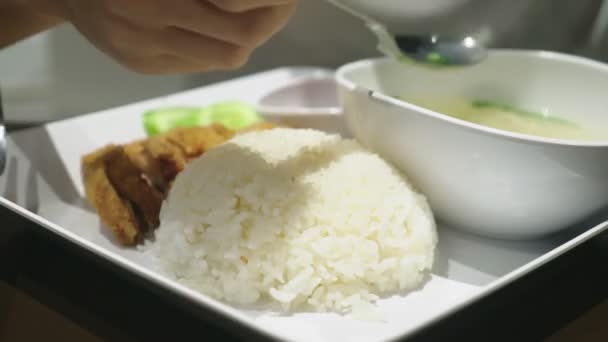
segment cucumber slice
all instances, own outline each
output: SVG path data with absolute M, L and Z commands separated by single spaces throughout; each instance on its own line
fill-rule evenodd
M 180 126 L 191 126 L 198 123 L 192 119 L 200 117 L 201 109 L 192 107 L 177 107 L 173 108 L 169 108 L 149 111 L 143 114 L 143 125 L 146 132 L 149 136 L 163 133 L 173 128 Z
M 231 130 L 239 130 L 247 127 L 262 120 L 256 111 L 252 106 L 236 101 L 229 101 L 220 103 L 208 107 L 211 113 L 211 120 L 213 123 L 220 124 Z
M 146 133 L 150 136 L 163 133 L 177 127 L 188 127 L 205 126 L 213 124 L 220 124 L 231 130 L 239 130 L 262 120 L 261 118 L 252 106 L 238 101 L 226 101 L 202 108 L 190 107 L 179 107 L 159 109 L 146 112 L 143 116 L 143 123 Z

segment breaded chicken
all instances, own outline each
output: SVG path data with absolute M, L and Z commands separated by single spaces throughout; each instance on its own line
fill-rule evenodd
M 121 244 L 128 245 L 134 244 L 140 233 L 140 224 L 131 204 L 128 201 L 121 198 L 107 177 L 104 160 L 106 156 L 116 146 L 110 145 L 85 156 L 82 159 L 82 173 L 85 189 L 86 198 L 97 211 L 102 222 L 113 230 L 114 235 Z
M 237 134 L 243 134 L 248 132 L 259 131 L 268 130 L 277 127 L 276 124 L 269 122 L 263 121 L 258 123 L 257 123 L 238 131 Z
M 161 168 L 157 159 L 153 158 L 145 146 L 147 140 L 137 141 L 124 145 L 124 151 L 131 161 L 143 174 L 144 178 L 152 184 L 156 189 L 162 193 L 166 192 L 168 188 L 168 184 L 164 176 Z
M 96 210 L 102 222 L 111 229 L 119 242 L 124 245 L 136 245 L 148 230 L 156 228 L 159 224 L 159 215 L 162 202 L 166 196 L 175 177 L 186 167 L 187 163 L 203 154 L 210 149 L 227 141 L 235 135 L 249 131 L 270 129 L 276 127 L 268 122 L 254 125 L 242 131 L 235 132 L 218 125 L 204 127 L 176 128 L 166 133 L 120 146 L 110 145 L 82 157 L 82 173 L 87 199 Z
M 186 159 L 190 159 L 198 157 L 207 150 L 221 144 L 232 137 L 234 133 L 219 125 L 212 125 L 214 126 L 202 127 L 180 128 L 172 130 L 165 135 L 165 139 L 169 142 L 180 148 Z
M 206 151 L 226 141 L 232 137 L 234 133 L 219 125 L 211 125 L 213 126 L 200 127 L 176 128 L 163 135 L 153 137 L 147 140 L 144 144 L 145 148 L 152 158 L 158 161 L 161 172 L 164 178 L 168 183 L 172 182 L 177 174 L 182 171 L 186 164 L 191 160 L 201 155 Z
M 182 149 L 169 141 L 163 136 L 155 136 L 144 142 L 144 149 L 157 164 L 163 180 L 168 188 L 179 172 L 181 172 L 185 166 L 187 161 Z
M 106 173 L 110 182 L 121 197 L 131 202 L 137 208 L 142 217 L 146 227 L 140 227 L 146 230 L 159 226 L 159 217 L 160 209 L 164 196 L 149 183 L 143 176 L 142 170 L 137 167 L 126 154 L 122 145 L 109 150 L 104 159 Z

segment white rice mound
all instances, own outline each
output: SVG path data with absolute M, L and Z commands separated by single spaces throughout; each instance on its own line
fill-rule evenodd
M 243 134 L 209 151 L 188 165 L 175 181 L 161 212 L 161 222 L 150 251 L 159 259 L 164 273 L 189 287 L 221 300 L 238 305 L 281 304 L 280 308 L 290 311 L 299 310 L 331 311 L 345 313 L 366 309 L 382 295 L 414 288 L 420 285 L 432 264 L 437 239 L 434 219 L 424 197 L 414 191 L 403 175 L 378 156 L 365 150 L 357 142 L 314 130 L 277 128 L 273 130 Z

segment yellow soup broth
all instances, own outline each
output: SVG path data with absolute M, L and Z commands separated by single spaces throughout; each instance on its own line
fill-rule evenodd
M 397 97 L 400 99 L 424 108 L 446 115 L 473 123 L 498 129 L 530 135 L 551 138 L 578 140 L 608 140 L 608 129 L 586 126 L 552 115 L 548 115 L 522 110 L 511 106 L 485 101 L 473 101 L 462 99 L 441 99 L 437 100 L 427 99 L 407 99 L 403 97 Z

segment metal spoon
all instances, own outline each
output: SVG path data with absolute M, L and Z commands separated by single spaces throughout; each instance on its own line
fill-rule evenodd
M 338 0 L 327 0 L 332 4 L 365 22 L 366 26 L 376 35 L 379 41 L 378 50 L 392 58 L 400 60 L 408 60 L 431 66 L 461 66 L 475 64 L 483 60 L 487 54 L 485 47 L 475 38 L 471 36 L 459 37 L 449 37 L 437 35 L 413 35 L 401 34 L 393 36 L 384 25 L 367 15 L 358 11 Z
M 4 122 L 4 116 L 3 112 L 2 97 L 0 92 L 0 177 L 4 172 L 6 164 L 6 134 Z

